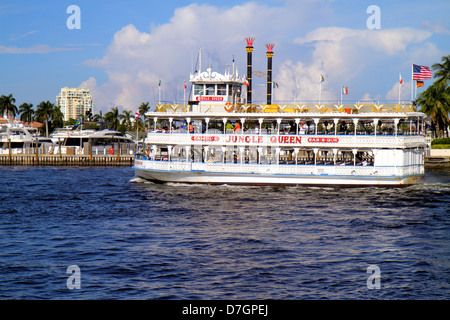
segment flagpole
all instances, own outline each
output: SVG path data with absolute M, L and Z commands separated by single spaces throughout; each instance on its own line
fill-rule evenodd
M 341 101 L 340 105 L 344 104 L 343 103 L 343 97 L 342 96 L 343 92 L 343 88 L 341 85 L 340 92 L 340 103 Z
M 321 104 L 321 98 L 322 84 L 322 79 L 320 82 L 319 98 L 319 107 Z
M 398 100 L 399 108 L 400 106 L 401 92 L 401 88 L 402 84 L 400 80 L 399 82 L 399 94 L 398 98 L 399 96 Z M 401 79 L 401 73 L 400 75 L 400 79 Z
M 413 75 L 413 65 L 411 65 L 411 103 L 412 103 L 414 95 L 414 89 L 413 82 L 414 84 Z
M 158 92 L 159 98 L 159 104 L 161 104 L 161 80 L 159 80 Z

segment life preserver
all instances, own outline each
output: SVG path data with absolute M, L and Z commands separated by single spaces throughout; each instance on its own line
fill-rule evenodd
M 227 102 L 224 107 L 224 109 L 228 112 L 229 112 L 233 111 L 234 107 L 232 103 L 228 102 Z

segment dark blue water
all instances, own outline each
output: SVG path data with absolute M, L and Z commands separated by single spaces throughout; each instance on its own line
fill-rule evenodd
M 347 189 L 291 187 L 276 188 L 213 186 L 161 185 L 141 182 L 135 178 L 133 168 L 0 167 L 0 299 L 450 299 L 450 170 L 428 170 L 425 184 L 401 189 L 369 188 Z M 80 268 L 80 289 L 68 289 L 66 268 L 74 264 Z M 380 289 L 369 289 L 367 267 L 375 264 L 380 270 Z

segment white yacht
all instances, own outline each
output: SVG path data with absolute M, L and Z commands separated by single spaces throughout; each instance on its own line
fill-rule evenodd
M 61 153 L 71 155 L 85 154 L 102 155 L 110 155 L 117 154 L 119 144 L 121 147 L 121 154 L 133 154 L 134 150 L 134 142 L 131 138 L 124 136 L 121 132 L 108 129 L 103 129 L 99 130 L 93 129 L 83 129 L 83 125 L 77 125 L 79 126 L 68 127 L 57 130 L 50 136 L 55 146 L 53 153 L 57 154 Z
M 39 148 L 44 148 L 49 151 L 52 147 L 52 141 L 41 136 L 40 136 L 37 128 L 26 126 L 23 122 L 16 119 L 12 119 L 5 116 L 0 121 L 0 154 L 24 154 L 33 152 L 36 146 Z

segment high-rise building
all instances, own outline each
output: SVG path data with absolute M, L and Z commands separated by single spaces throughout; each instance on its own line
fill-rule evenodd
M 83 115 L 84 117 L 89 110 L 93 114 L 93 100 L 89 89 L 83 88 L 73 88 L 65 87 L 61 89 L 61 93 L 56 97 L 57 105 L 61 110 L 64 115 L 64 120 L 66 121 L 70 119 L 80 119 Z

